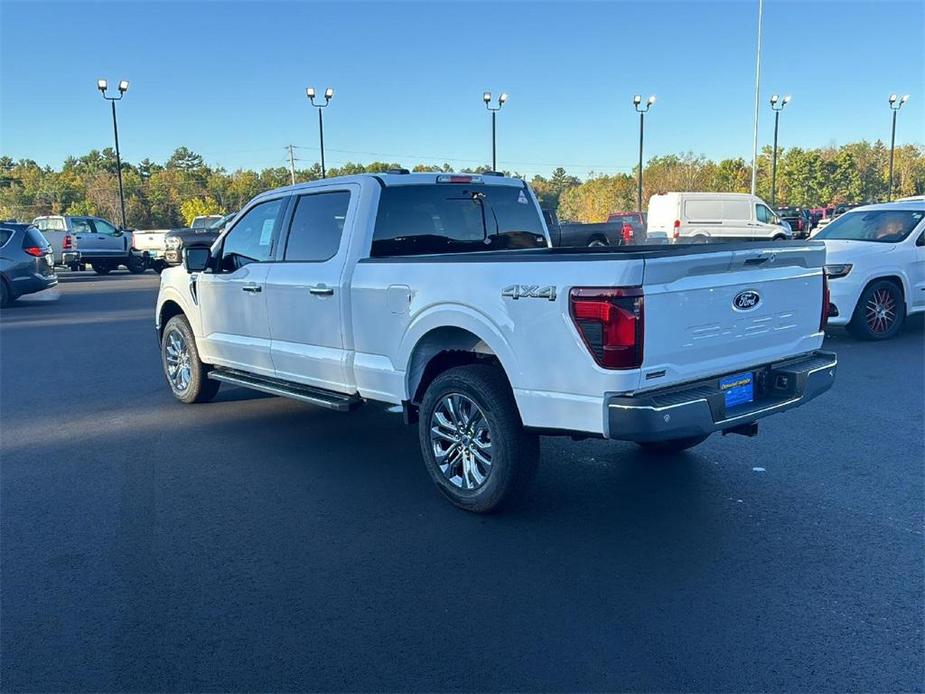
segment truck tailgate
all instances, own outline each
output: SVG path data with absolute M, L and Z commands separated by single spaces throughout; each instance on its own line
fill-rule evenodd
M 169 230 L 159 230 L 137 231 L 133 232 L 133 248 L 138 251 L 161 251 L 165 250 L 166 235 Z
M 713 247 L 703 253 L 650 258 L 645 261 L 643 285 L 645 296 L 645 337 L 643 365 L 639 390 L 643 391 L 739 370 L 818 349 L 824 337 L 820 329 L 823 289 L 822 269 L 826 249 L 820 244 L 777 243 L 756 244 L 754 248 L 721 251 Z

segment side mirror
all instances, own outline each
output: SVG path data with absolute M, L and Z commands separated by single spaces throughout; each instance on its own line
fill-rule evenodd
M 211 259 L 211 249 L 204 247 L 192 247 L 184 249 L 183 256 L 183 260 L 184 266 L 188 272 L 200 272 L 204 271 L 209 267 Z
M 924 232 L 919 235 L 919 236 L 916 241 L 915 245 L 918 247 L 925 247 L 925 232 Z

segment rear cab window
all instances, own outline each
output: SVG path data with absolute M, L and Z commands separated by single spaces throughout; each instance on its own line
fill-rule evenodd
M 371 249 L 372 257 L 506 250 L 548 247 L 541 212 L 524 186 L 486 185 L 476 176 L 471 182 L 453 182 L 386 186 L 381 193 Z
M 39 229 L 43 231 L 66 231 L 67 229 L 65 218 L 60 217 L 48 217 L 36 219 L 34 225 Z

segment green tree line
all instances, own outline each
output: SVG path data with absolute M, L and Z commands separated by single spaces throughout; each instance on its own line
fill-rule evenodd
M 282 166 L 259 170 L 239 169 L 232 172 L 208 165 L 201 155 L 181 146 L 162 164 L 145 159 L 136 164 L 122 162 L 128 226 L 141 229 L 186 226 L 195 215 L 234 211 L 260 192 L 291 183 L 291 170 Z M 43 214 L 93 214 L 120 221 L 117 169 L 114 150 L 109 148 L 66 159 L 59 171 L 32 161 L 0 157 L 0 218 L 28 220 Z M 886 200 L 889 152 L 882 142 L 859 142 L 838 147 L 778 150 L 777 205 L 812 206 Z M 636 172 L 611 175 L 593 174 L 582 180 L 559 167 L 548 177 L 536 175 L 529 180 L 543 207 L 557 210 L 560 219 L 587 222 L 604 221 L 611 212 L 636 209 Z M 712 161 L 701 155 L 687 154 L 653 157 L 644 165 L 644 201 L 658 191 L 712 191 L 749 192 L 751 173 L 749 163 L 740 158 Z M 907 144 L 895 150 L 894 195 L 901 196 L 925 193 L 925 147 Z M 351 163 L 328 170 L 328 176 L 384 171 L 402 166 L 395 162 L 376 162 L 367 164 Z M 758 195 L 770 199 L 771 150 L 765 149 L 759 160 Z M 295 171 L 298 183 L 321 178 L 319 165 Z M 418 164 L 413 171 L 452 171 L 454 167 Z M 461 170 L 479 173 L 488 167 Z

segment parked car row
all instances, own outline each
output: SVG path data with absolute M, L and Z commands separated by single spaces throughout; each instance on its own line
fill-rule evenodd
M 44 233 L 51 245 L 53 265 L 78 270 L 88 265 L 99 274 L 106 274 L 122 265 L 137 275 L 150 269 L 160 272 L 165 268 L 180 263 L 179 249 L 185 244 L 190 245 L 210 244 L 224 225 L 234 214 L 226 215 L 207 215 L 195 217 L 189 228 L 144 230 L 132 230 L 118 227 L 104 219 L 92 216 L 48 215 L 36 217 L 31 223 Z

